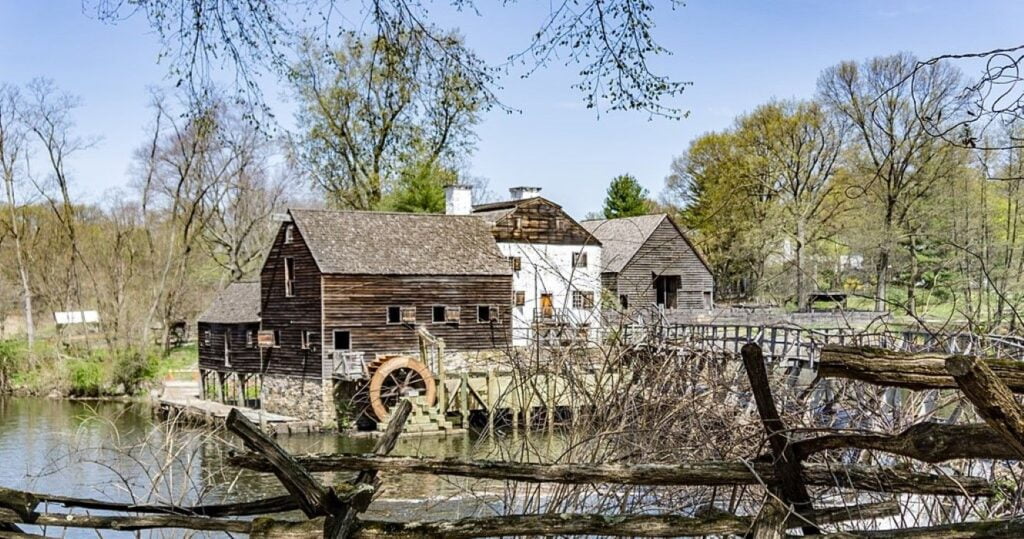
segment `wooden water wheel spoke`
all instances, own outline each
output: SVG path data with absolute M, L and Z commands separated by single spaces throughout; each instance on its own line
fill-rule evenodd
M 374 416 L 380 421 L 386 420 L 391 407 L 401 398 L 414 392 L 424 397 L 428 405 L 433 405 L 436 400 L 436 388 L 433 375 L 423 363 L 407 356 L 400 356 L 386 359 L 375 369 L 370 380 L 368 395 L 369 402 Z

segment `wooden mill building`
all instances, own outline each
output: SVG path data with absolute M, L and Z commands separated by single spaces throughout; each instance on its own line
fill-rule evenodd
M 265 371 L 257 341 L 260 324 L 260 282 L 238 282 L 231 284 L 217 295 L 207 310 L 200 315 L 197 322 L 199 366 L 201 374 L 201 385 L 205 396 L 219 400 L 233 401 L 239 404 L 252 377 L 261 374 Z M 227 392 L 230 380 L 233 392 Z
M 291 210 L 280 226 L 263 266 L 255 304 L 246 299 L 246 316 L 215 318 L 200 323 L 211 331 L 230 331 L 231 342 L 247 343 L 249 332 L 258 325 L 260 341 L 243 365 L 258 367 L 261 404 L 269 411 L 332 423 L 334 379 L 364 376 L 363 368 L 379 356 L 417 353 L 419 342 L 417 326 L 444 340 L 451 353 L 504 349 L 511 344 L 509 301 L 512 291 L 512 269 L 492 238 L 491 228 L 484 220 L 467 216 L 349 211 Z M 217 337 L 200 343 L 201 368 L 216 371 L 227 369 L 237 372 L 241 360 L 223 363 Z M 232 285 L 211 309 L 217 313 L 233 303 L 241 285 Z M 213 327 L 214 322 L 231 322 L 245 325 Z M 246 285 L 244 291 L 249 294 L 254 286 Z M 258 316 L 251 314 L 258 305 Z
M 582 225 L 602 242 L 603 252 L 601 279 L 604 289 L 619 302 L 619 307 L 626 311 L 654 307 L 665 309 L 709 309 L 713 308 L 714 280 L 710 267 L 702 255 L 672 218 L 665 214 L 657 214 L 626 218 L 583 221 Z

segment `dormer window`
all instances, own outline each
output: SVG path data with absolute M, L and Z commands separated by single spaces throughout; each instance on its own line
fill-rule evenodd
M 284 239 L 284 244 L 290 244 L 294 242 L 294 225 L 289 225 L 285 226 Z

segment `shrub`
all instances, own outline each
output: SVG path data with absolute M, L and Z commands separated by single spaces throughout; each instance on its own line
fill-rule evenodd
M 70 388 L 70 394 L 73 396 L 84 397 L 96 397 L 101 395 L 103 387 L 103 368 L 100 362 L 90 359 L 73 359 L 68 362 L 68 368 Z
M 112 386 L 122 385 L 125 393 L 131 395 L 137 393 L 143 382 L 154 379 L 158 371 L 159 358 L 151 354 L 135 349 L 120 350 L 115 355 L 111 378 Z
M 18 340 L 0 340 L 0 392 L 10 389 L 12 378 L 24 369 L 26 361 L 26 342 Z

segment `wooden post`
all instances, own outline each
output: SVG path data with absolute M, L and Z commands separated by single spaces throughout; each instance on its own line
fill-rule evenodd
M 468 372 L 462 372 L 460 378 L 459 399 L 460 413 L 462 421 L 462 428 L 469 428 L 469 418 L 470 414 L 469 405 L 469 376 Z
M 774 464 L 780 479 L 780 492 L 784 502 L 793 504 L 797 513 L 805 513 L 813 509 L 807 489 L 802 476 L 801 463 L 793 450 L 785 433 L 785 426 L 781 419 L 775 406 L 761 348 L 757 344 L 749 343 L 742 348 L 742 356 L 762 423 L 767 433 L 774 457 Z M 803 526 L 803 531 L 807 535 L 820 533 L 817 526 Z
M 788 511 L 785 505 L 775 496 L 769 493 L 761 508 L 760 512 L 755 518 L 751 535 L 751 539 L 784 539 L 786 536 L 786 522 Z
M 371 501 L 369 495 L 361 500 L 354 500 L 350 503 L 345 505 L 341 511 L 330 515 L 324 525 L 324 538 L 345 538 L 350 536 L 355 529 L 357 513 L 365 511 Z M 407 399 L 401 402 L 390 415 L 387 428 L 374 449 L 374 455 L 381 456 L 387 456 L 394 448 L 412 410 L 412 402 Z M 355 487 L 364 486 L 371 487 L 371 492 L 376 489 L 378 472 L 374 470 L 362 470 L 351 484 Z
M 487 394 L 486 398 L 487 404 L 487 422 L 488 434 L 493 434 L 494 428 L 494 416 L 497 412 L 496 405 L 498 394 L 498 384 L 494 372 L 493 367 L 488 367 L 486 377 L 486 388 Z
M 993 372 L 989 367 L 975 357 L 953 356 L 946 359 L 946 368 L 954 378 L 961 390 L 974 405 L 979 415 L 1012 447 L 1022 456 L 1024 456 L 1024 411 L 1014 398 L 1013 394 Z
M 274 473 L 298 503 L 300 509 L 310 518 L 321 516 L 337 509 L 340 503 L 332 489 L 326 489 L 272 439 L 260 430 L 237 409 L 232 409 L 226 420 L 227 429 L 240 437 L 249 449 L 259 452 L 266 458 Z

